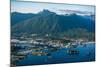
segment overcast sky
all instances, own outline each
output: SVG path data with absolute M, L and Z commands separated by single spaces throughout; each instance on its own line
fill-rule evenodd
M 47 9 L 51 11 L 55 12 L 59 14 L 63 13 L 62 12 L 61 10 L 70 10 L 81 11 L 85 12 L 83 11 L 87 12 L 91 12 L 94 13 L 95 11 L 95 7 L 93 6 L 88 6 L 84 5 L 86 6 L 81 5 L 77 5 L 65 4 L 58 4 L 48 3 L 44 3 L 30 2 L 21 2 L 15 1 L 11 1 L 11 12 L 15 12 L 28 13 L 37 13 L 43 10 L 43 9 Z

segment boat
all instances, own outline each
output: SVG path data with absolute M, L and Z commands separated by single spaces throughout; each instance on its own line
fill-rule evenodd
M 47 53 L 45 52 L 32 52 L 32 55 L 40 56 L 47 55 Z
M 71 50 L 67 50 L 67 54 L 70 55 L 79 55 L 79 50 L 73 50 L 75 49 Z

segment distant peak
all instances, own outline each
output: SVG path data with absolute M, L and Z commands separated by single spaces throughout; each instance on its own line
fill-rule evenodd
M 56 13 L 51 11 L 47 9 L 45 9 L 41 11 L 40 10 L 39 14 L 56 14 Z
M 45 9 L 44 8 L 43 12 L 51 12 L 49 10 Z
M 14 14 L 20 13 L 18 12 L 11 12 Z
M 30 13 L 23 13 L 17 12 L 13 12 L 11 14 L 17 15 L 28 14 L 32 14 Z

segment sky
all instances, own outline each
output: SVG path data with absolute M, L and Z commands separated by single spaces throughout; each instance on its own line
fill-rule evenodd
M 39 2 L 22 2 L 22 1 L 14 1 L 15 0 L 11 1 L 11 12 L 21 12 L 21 13 L 37 13 L 43 10 L 43 9 L 47 9 L 53 12 L 56 12 L 57 14 L 65 14 L 66 12 L 68 12 L 68 10 L 74 10 L 75 11 L 89 12 L 89 13 L 94 13 L 95 12 L 95 6 L 90 6 L 90 5 L 88 5 L 87 6 L 85 5 L 83 6 L 83 5 L 72 5 L 72 4 L 54 4 L 54 3 L 39 3 Z M 70 11 L 69 11 L 70 12 Z

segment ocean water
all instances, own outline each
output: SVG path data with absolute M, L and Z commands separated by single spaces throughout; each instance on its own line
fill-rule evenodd
M 80 62 L 93 61 L 95 61 L 95 43 L 91 43 L 87 44 L 84 48 L 84 46 L 80 45 L 75 48 L 62 48 L 57 51 L 53 52 L 51 52 L 50 56 L 45 56 L 47 55 L 41 56 L 37 56 L 30 54 L 29 54 L 23 59 L 18 61 L 16 64 L 18 66 L 33 65 L 49 64 L 64 63 Z M 77 54 L 71 55 L 66 52 L 69 50 L 74 50 L 72 49 L 80 51 L 79 52 L 79 54 Z

